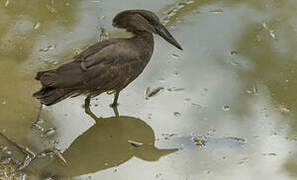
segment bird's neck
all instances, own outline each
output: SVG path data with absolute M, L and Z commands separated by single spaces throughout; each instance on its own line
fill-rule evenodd
M 152 55 L 154 47 L 154 41 L 153 34 L 148 32 L 143 32 L 137 32 L 133 33 L 134 35 L 131 39 L 133 40 L 135 44 L 139 49 L 142 53 L 142 59 L 145 60 L 149 61 Z
M 140 31 L 142 32 L 133 32 L 134 38 L 139 39 L 148 43 L 149 44 L 154 45 L 154 43 L 153 34 L 145 31 Z

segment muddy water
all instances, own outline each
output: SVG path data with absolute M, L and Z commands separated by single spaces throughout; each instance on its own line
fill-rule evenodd
M 68 163 L 66 168 L 55 158 L 44 158 L 34 161 L 24 172 L 29 179 L 42 179 L 46 177 L 80 179 L 168 179 L 172 180 L 221 179 L 278 179 L 288 180 L 297 178 L 296 149 L 297 145 L 296 70 L 297 64 L 296 47 L 297 37 L 296 2 L 292 0 L 282 1 L 277 0 L 249 1 L 228 0 L 224 1 L 211 0 L 177 1 L 139 1 L 131 0 L 120 3 L 116 1 L 26 1 L 1 0 L 0 5 L 0 120 L 0 127 L 3 133 L 15 141 L 28 147 L 36 153 L 55 148 L 60 149 Z M 33 80 L 37 71 L 55 67 L 70 60 L 75 54 L 98 40 L 98 27 L 104 27 L 114 37 L 130 35 L 111 27 L 111 19 L 118 11 L 135 8 L 148 9 L 157 13 L 183 47 L 185 51 L 179 51 L 157 36 L 155 50 L 151 61 L 143 74 L 120 94 L 119 116 L 108 106 L 112 101 L 112 95 L 102 95 L 92 100 L 91 108 L 98 118 L 92 118 L 84 113 L 83 104 L 84 97 L 69 99 L 54 106 L 45 108 L 41 115 L 43 131 L 30 130 L 30 126 L 35 119 L 39 105 L 30 95 L 39 88 L 39 83 Z M 14 159 L 21 161 L 24 155 L 2 138 L 0 143 L 10 149 Z

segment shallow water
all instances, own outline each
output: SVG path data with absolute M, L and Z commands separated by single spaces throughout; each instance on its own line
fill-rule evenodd
M 24 172 L 30 179 L 41 179 L 52 176 L 58 179 L 115 179 L 119 180 L 148 179 L 192 180 L 201 179 L 266 179 L 289 180 L 297 178 L 296 148 L 297 144 L 297 112 L 296 99 L 297 35 L 296 2 L 292 0 L 283 1 L 277 0 L 231 0 L 145 1 L 128 0 L 123 3 L 116 1 L 74 1 L 25 1 L 1 0 L 0 5 L 0 127 L 3 133 L 20 144 L 27 146 L 36 153 L 54 147 L 60 149 L 68 163 L 66 168 L 56 159 L 45 158 L 34 161 Z M 98 40 L 98 27 L 105 27 L 112 37 L 129 36 L 124 32 L 111 27 L 112 17 L 121 10 L 134 8 L 151 10 L 157 13 L 185 50 L 181 52 L 157 36 L 154 54 L 149 64 L 141 76 L 121 92 L 118 110 L 121 117 L 117 117 L 110 106 L 113 96 L 105 94 L 91 100 L 92 110 L 99 118 L 94 119 L 85 114 L 83 109 L 84 97 L 68 99 L 51 107 L 46 107 L 41 115 L 43 132 L 30 129 L 38 111 L 39 103 L 30 95 L 39 88 L 38 82 L 34 80 L 35 72 L 55 67 L 70 60 L 75 54 Z M 24 156 L 4 139 L 0 139 L 0 144 L 8 146 L 14 158 L 21 161 Z M 158 92 L 151 96 L 147 94 L 148 87 L 151 92 L 158 88 Z

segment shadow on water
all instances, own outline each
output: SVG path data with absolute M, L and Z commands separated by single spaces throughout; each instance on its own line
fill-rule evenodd
M 117 109 L 115 112 L 116 116 L 113 117 L 103 118 L 92 117 L 97 123 L 74 141 L 72 145 L 63 153 L 63 157 L 67 160 L 68 166 L 62 166 L 58 161 L 40 170 L 42 174 L 47 174 L 56 175 L 64 177 L 73 177 L 96 172 L 123 164 L 133 157 L 136 157 L 146 161 L 157 161 L 162 157 L 177 151 L 177 149 L 159 149 L 154 146 L 155 142 L 155 137 L 153 129 L 150 126 L 140 119 L 127 116 L 118 116 Z M 130 142 L 138 142 L 142 144 L 138 146 Z

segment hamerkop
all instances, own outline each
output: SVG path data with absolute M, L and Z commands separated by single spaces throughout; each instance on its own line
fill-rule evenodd
M 133 34 L 131 38 L 115 38 L 96 43 L 85 50 L 78 55 L 74 57 L 74 60 L 55 69 L 37 73 L 36 79 L 40 81 L 42 86 L 41 90 L 37 91 L 33 96 L 40 100 L 41 104 L 49 106 L 59 102 L 64 99 L 71 96 L 75 96 L 83 94 L 87 95 L 84 105 L 89 105 L 90 99 L 104 92 L 110 92 L 115 93 L 115 97 L 112 106 L 117 106 L 117 103 L 120 91 L 140 75 L 148 63 L 152 55 L 154 47 L 154 43 L 153 34 L 158 34 L 174 46 L 181 50 L 183 49 L 178 43 L 161 23 L 158 17 L 152 12 L 145 10 L 126 10 L 116 15 L 113 20 L 113 27 L 122 28 Z

